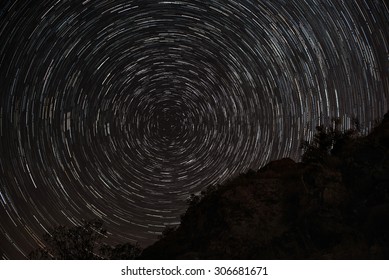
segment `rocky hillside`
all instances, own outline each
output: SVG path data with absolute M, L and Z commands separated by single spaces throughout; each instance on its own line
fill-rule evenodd
M 192 197 L 189 208 L 183 218 L 179 228 L 167 230 L 163 238 L 143 251 L 141 259 L 385 259 L 389 257 L 389 112 L 381 123 L 370 135 L 363 137 L 345 137 L 335 143 L 327 153 L 312 151 L 320 155 L 298 163 L 290 159 L 283 159 L 273 162 L 256 172 L 252 171 L 242 175 L 219 187 L 208 188 L 200 197 Z

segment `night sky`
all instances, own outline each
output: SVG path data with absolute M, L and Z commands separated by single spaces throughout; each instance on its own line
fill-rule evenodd
M 176 225 L 186 206 L 185 201 L 188 196 L 211 184 L 220 183 L 251 168 L 255 170 L 272 160 L 284 157 L 300 160 L 300 140 L 311 139 L 317 125 L 329 123 L 332 117 L 341 117 L 344 129 L 350 128 L 353 117 L 359 118 L 365 134 L 389 109 L 389 5 L 383 0 L 203 0 L 159 1 L 57 0 L 0 0 L 0 258 L 22 258 L 42 242 L 42 233 L 57 225 L 79 225 L 83 219 L 101 218 L 110 233 L 110 243 L 138 242 L 143 246 L 152 244 L 166 225 Z

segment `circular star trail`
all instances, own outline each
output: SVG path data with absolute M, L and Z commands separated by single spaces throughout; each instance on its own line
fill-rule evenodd
M 112 242 L 138 242 L 143 245 L 151 244 L 166 225 L 177 224 L 185 208 L 185 198 L 209 185 L 222 182 L 249 169 L 257 169 L 274 158 L 290 157 L 298 161 L 300 140 L 311 138 L 316 125 L 327 122 L 333 117 L 341 117 L 344 128 L 348 128 L 353 117 L 359 118 L 365 131 L 388 110 L 389 66 L 388 60 L 389 16 L 388 7 L 384 1 L 225 0 L 139 1 L 43 1 L 15 0 L 2 2 L 0 9 L 0 232 L 1 258 L 21 258 L 40 243 L 43 232 L 58 224 L 77 225 L 82 219 L 99 218 L 105 221 Z

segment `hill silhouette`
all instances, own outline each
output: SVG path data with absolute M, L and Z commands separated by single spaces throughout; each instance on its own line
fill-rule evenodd
M 220 186 L 211 186 L 204 190 L 199 196 L 193 195 L 188 199 L 189 206 L 186 212 L 181 218 L 181 224 L 176 228 L 166 228 L 160 240 L 143 250 L 136 244 L 125 243 L 113 246 L 102 243 L 107 232 L 100 220 L 85 221 L 83 225 L 71 228 L 60 226 L 44 236 L 46 247 L 39 248 L 30 253 L 29 258 L 34 259 L 389 259 L 389 113 L 389 111 L 369 135 L 362 137 L 358 135 L 359 125 L 355 122 L 355 128 L 344 132 L 339 129 L 339 122 L 335 119 L 332 127 L 319 127 L 312 143 L 303 143 L 304 154 L 301 162 L 297 163 L 287 158 L 274 161 L 257 171 L 250 171 L 235 178 Z
M 290 159 L 281 159 L 270 163 L 256 172 L 252 171 L 241 175 L 221 186 L 208 188 L 199 196 L 192 196 L 189 202 L 189 207 L 178 228 L 167 228 L 159 241 L 143 250 L 140 259 L 385 259 L 389 257 L 389 112 L 382 122 L 367 136 L 357 138 L 358 125 L 352 130 L 341 132 L 336 128 L 329 128 L 319 127 L 313 143 L 305 143 L 303 162 L 297 163 Z

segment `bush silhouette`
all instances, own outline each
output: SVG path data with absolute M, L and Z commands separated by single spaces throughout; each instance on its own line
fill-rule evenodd
M 353 119 L 353 127 L 345 131 L 342 131 L 340 123 L 341 123 L 340 119 L 336 118 L 332 118 L 332 126 L 327 127 L 323 125 L 317 126 L 315 135 L 312 142 L 307 141 L 303 141 L 301 145 L 303 152 L 302 158 L 302 162 L 325 162 L 328 157 L 332 155 L 337 155 L 341 150 L 342 152 L 344 146 L 351 141 L 360 137 L 360 124 L 357 119 Z
M 112 259 L 116 260 L 123 259 L 135 259 L 142 251 L 138 244 L 134 245 L 130 243 L 121 244 L 114 246 L 107 245 L 102 243 L 103 238 L 106 238 L 107 231 L 103 226 L 103 221 L 97 219 L 88 221 L 84 221 L 82 225 L 73 227 L 58 226 L 52 229 L 51 233 L 46 233 L 43 237 L 46 244 L 45 247 L 36 249 L 29 254 L 29 259 L 33 259 L 48 260 L 52 259 L 59 260 L 82 260 L 105 259 Z
M 64 226 L 55 227 L 50 233 L 46 233 L 43 238 L 47 245 L 43 248 L 36 249 L 29 254 L 29 259 L 46 259 L 69 260 L 82 260 L 99 259 L 98 255 L 96 254 L 98 242 L 104 237 L 107 231 L 103 227 L 103 221 L 96 219 L 89 221 L 84 221 L 82 225 L 69 228 Z

